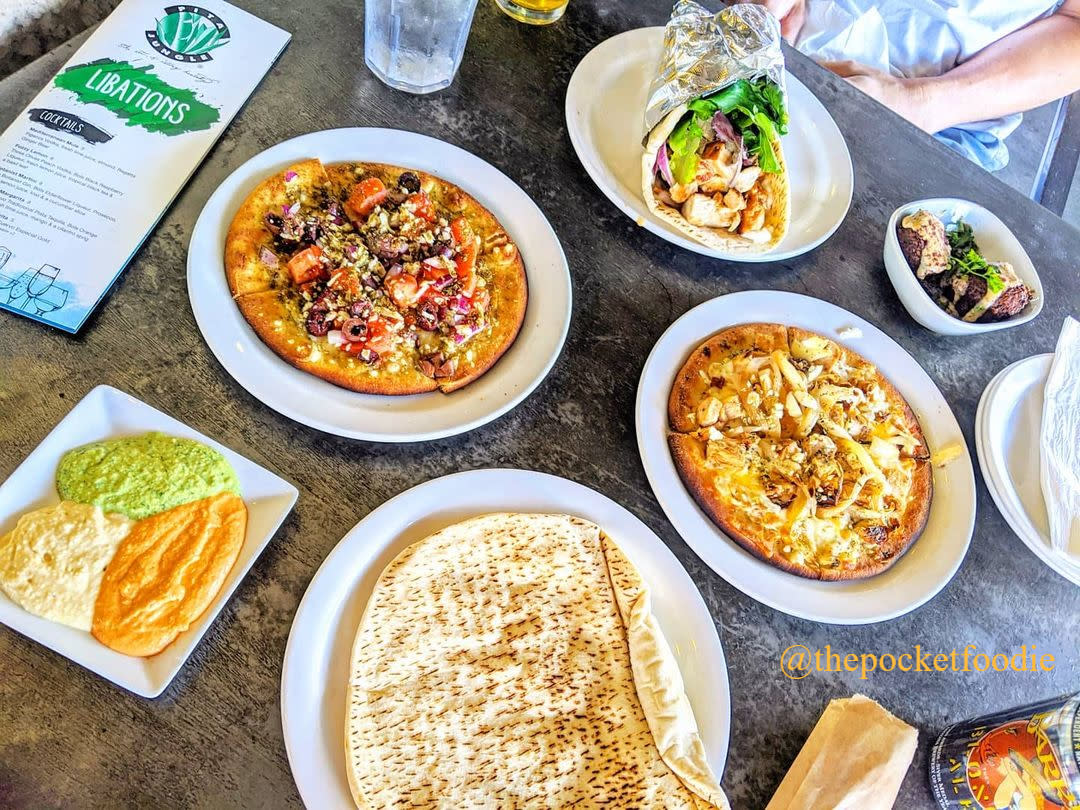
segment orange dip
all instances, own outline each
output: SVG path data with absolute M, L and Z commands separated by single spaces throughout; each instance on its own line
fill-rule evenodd
M 138 521 L 132 527 L 106 568 L 94 609 L 92 635 L 111 649 L 133 656 L 149 656 L 158 653 L 200 617 L 218 594 L 243 545 L 248 512 L 243 500 L 231 493 L 224 493 L 181 505 Z

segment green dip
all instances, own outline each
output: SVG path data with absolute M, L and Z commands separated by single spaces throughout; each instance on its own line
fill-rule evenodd
M 138 436 L 101 441 L 71 450 L 62 457 L 57 469 L 57 488 L 62 499 L 100 506 L 104 512 L 117 512 L 134 519 L 141 519 L 186 503 L 227 491 L 239 495 L 239 483 L 235 472 L 222 454 L 199 442 L 151 431 Z

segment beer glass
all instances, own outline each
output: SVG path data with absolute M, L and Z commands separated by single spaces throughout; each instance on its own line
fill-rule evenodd
M 552 23 L 560 19 L 565 12 L 569 0 L 495 0 L 496 5 L 503 11 L 514 19 L 526 23 L 536 25 L 544 25 Z

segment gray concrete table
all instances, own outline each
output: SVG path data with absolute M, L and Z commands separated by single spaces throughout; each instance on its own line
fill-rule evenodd
M 302 493 L 296 508 L 167 692 L 158 700 L 137 699 L 12 631 L 0 630 L 0 805 L 23 807 L 268 807 L 300 805 L 282 742 L 278 694 L 283 652 L 295 608 L 319 563 L 353 524 L 392 495 L 431 478 L 471 467 L 516 466 L 565 475 L 614 497 L 657 531 L 687 568 L 711 608 L 728 660 L 733 698 L 731 746 L 723 781 L 736 809 L 756 810 L 766 803 L 829 699 L 863 691 L 920 728 L 920 746 L 897 808 L 929 808 L 925 755 L 933 734 L 949 721 L 1080 688 L 1080 591 L 1041 564 L 1007 528 L 978 476 L 978 517 L 968 557 L 951 584 L 925 607 L 876 627 L 834 627 L 793 619 L 746 598 L 704 565 L 667 523 L 645 480 L 634 437 L 633 407 L 637 378 L 650 347 L 672 321 L 699 302 L 726 292 L 763 288 L 797 291 L 834 302 L 877 324 L 917 358 L 950 401 L 974 455 L 973 422 L 978 397 L 993 374 L 1012 361 L 1052 349 L 1063 317 L 1080 304 L 1080 233 L 793 52 L 788 66 L 827 106 L 846 136 L 857 174 L 852 209 L 838 232 L 817 251 L 767 266 L 719 262 L 677 248 L 638 227 L 609 203 L 587 177 L 570 147 L 563 120 L 563 92 L 574 66 L 596 43 L 623 30 L 665 22 L 663 3 L 572 0 L 566 20 L 545 30 L 519 26 L 482 1 L 460 73 L 450 90 L 416 98 L 387 89 L 363 67 L 361 6 L 352 0 L 307 3 L 243 0 L 239 4 L 294 33 L 292 43 L 78 337 L 0 313 L 0 475 L 7 476 L 79 398 L 100 382 L 123 388 L 294 481 Z M 565 350 L 548 379 L 516 411 L 467 435 L 424 445 L 387 446 L 337 439 L 289 421 L 247 394 L 218 365 L 196 329 L 185 288 L 185 252 L 194 222 L 212 190 L 243 161 L 280 140 L 313 130 L 358 124 L 417 130 L 465 147 L 508 173 L 538 202 L 562 239 L 574 278 L 574 317 Z M 912 322 L 886 280 L 881 255 L 884 222 L 897 204 L 938 195 L 967 197 L 990 207 L 1020 236 L 1043 278 L 1047 302 L 1040 319 L 1021 327 L 974 338 L 943 338 Z M 795 643 L 847 652 L 899 653 L 917 643 L 939 651 L 974 643 L 992 652 L 1030 643 L 1059 655 L 1054 673 L 821 675 L 790 682 L 778 670 L 779 651 Z M 0 84 L 0 127 L 8 123 L 71 51 L 68 45 Z

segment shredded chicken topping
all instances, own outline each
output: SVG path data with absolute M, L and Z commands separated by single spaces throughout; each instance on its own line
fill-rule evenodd
M 908 502 L 917 462 L 928 458 L 922 443 L 910 432 L 902 411 L 889 398 L 871 364 L 850 365 L 840 348 L 825 338 L 814 336 L 792 341 L 791 351 L 747 352 L 711 363 L 702 374 L 708 386 L 694 413 L 699 438 L 706 443 L 706 464 L 715 474 L 715 484 L 723 497 L 737 505 L 750 531 L 773 539 L 776 552 L 794 562 L 821 567 L 850 564 L 868 554 L 877 557 L 890 532 L 898 528 Z

